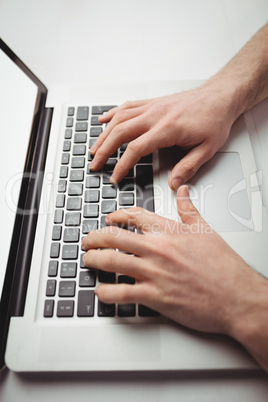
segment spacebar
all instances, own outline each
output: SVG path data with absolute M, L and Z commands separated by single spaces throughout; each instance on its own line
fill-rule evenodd
M 136 205 L 140 207 L 144 208 L 150 211 L 154 212 L 154 204 L 153 181 L 153 170 L 151 165 L 137 165 L 136 168 Z

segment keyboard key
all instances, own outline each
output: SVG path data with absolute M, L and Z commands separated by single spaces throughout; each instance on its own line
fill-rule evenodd
M 134 179 L 128 178 L 123 179 L 119 184 L 119 187 L 120 191 L 133 191 L 134 189 Z
M 65 260 L 74 260 L 78 258 L 78 246 L 76 245 L 63 245 L 62 252 L 62 259 Z
M 65 195 L 63 194 L 57 194 L 56 201 L 56 207 L 59 208 L 63 208 L 65 204 Z
M 117 207 L 117 202 L 114 200 L 103 200 L 101 206 L 101 213 L 104 214 L 108 214 L 112 212 L 116 211 Z
M 88 205 L 84 205 L 83 214 L 84 217 L 87 218 L 97 218 L 99 215 L 99 205 L 92 204 L 94 205 L 89 204 Z
M 73 157 L 71 163 L 71 167 L 74 168 L 84 168 L 85 166 L 85 157 Z
M 78 197 L 69 197 L 67 200 L 67 210 L 81 210 L 82 206 L 82 198 Z
M 105 186 L 104 188 L 103 186 L 102 193 L 102 198 L 106 199 L 109 198 L 107 199 L 112 199 L 117 197 L 117 189 L 113 186 Z
M 50 258 L 58 258 L 60 253 L 60 243 L 54 242 L 56 243 L 52 243 L 50 249 Z
M 69 227 L 64 229 L 63 241 L 66 242 L 70 243 L 74 243 L 79 241 L 80 233 L 80 229 L 75 227 Z
M 119 194 L 119 205 L 122 206 L 133 206 L 134 204 L 134 194 L 132 193 L 123 193 Z
M 115 166 L 117 162 L 117 160 L 115 159 L 108 159 L 106 163 L 103 167 L 103 171 L 107 172 L 108 171 L 113 171 Z
M 60 167 L 60 172 L 59 177 L 62 178 L 67 178 L 68 174 L 68 167 L 64 165 Z
M 49 261 L 48 274 L 49 277 L 53 277 L 57 276 L 58 268 L 58 261 L 52 260 L 53 261 Z
M 100 177 L 98 176 L 87 176 L 86 179 L 86 188 L 99 188 L 100 186 Z
M 74 145 L 73 148 L 72 154 L 75 155 L 85 155 L 86 153 L 86 146 L 84 145 Z
M 84 172 L 83 170 L 73 169 L 75 170 L 71 170 L 70 175 L 70 181 L 73 182 L 80 182 L 84 180 Z
M 67 180 L 65 180 L 61 179 L 60 181 L 59 179 L 58 186 L 58 192 L 61 193 L 65 192 L 66 190 L 67 184 Z
M 94 126 L 95 127 L 91 127 L 90 132 L 90 136 L 93 137 L 98 137 L 102 132 L 102 127 Z
M 89 130 L 88 129 L 88 123 L 86 122 L 77 122 L 75 126 L 75 129 L 77 132 L 81 132 Z
M 69 186 L 68 191 L 68 195 L 73 196 L 78 195 L 76 196 L 82 195 L 83 191 L 83 184 L 81 183 L 70 183 Z
M 150 211 L 154 212 L 154 204 L 153 181 L 153 171 L 152 166 L 148 165 L 136 165 L 136 183 L 137 187 L 136 192 L 136 202 L 137 206 L 144 208 Z
M 63 144 L 63 151 L 65 152 L 70 151 L 71 147 L 71 141 L 67 140 L 65 140 Z
M 89 148 L 91 148 L 94 144 L 96 142 L 97 138 L 90 138 L 89 143 Z
M 79 226 L 81 221 L 81 213 L 77 212 L 68 212 L 70 213 L 66 213 L 65 220 L 65 225 L 68 226 Z
M 54 225 L 53 227 L 52 234 L 52 240 L 55 241 L 56 241 L 61 239 L 62 227 L 58 225 Z
M 74 139 L 74 143 L 86 143 L 87 141 L 87 134 L 85 133 L 75 133 Z
M 83 256 L 84 258 L 85 253 L 84 253 L 80 255 L 80 268 L 86 268 L 86 265 L 85 267 Z
M 59 302 L 58 300 L 57 311 L 57 316 L 60 317 L 72 317 L 74 313 L 74 301 L 72 300 L 60 300 Z
M 116 279 L 116 274 L 112 272 L 108 272 L 100 270 L 99 271 L 99 282 L 104 283 L 115 283 Z
M 104 303 L 99 300 L 98 301 L 98 316 L 101 317 L 114 317 L 115 315 L 115 304 L 108 304 Z
M 147 163 L 152 163 L 153 159 L 152 161 L 152 154 L 148 154 L 150 155 L 147 155 L 143 157 L 137 162 L 138 164 Z
M 140 317 L 155 317 L 160 315 L 159 313 L 146 306 L 142 305 L 138 305 L 138 313 Z
M 84 201 L 87 203 L 92 203 L 99 202 L 100 196 L 100 192 L 99 190 L 95 190 L 91 189 L 93 190 L 86 190 L 85 193 Z
M 121 151 L 123 151 L 123 153 L 126 149 L 128 145 L 128 143 L 125 143 L 121 145 L 120 150 Z
M 91 119 L 91 125 L 94 126 L 99 126 L 103 124 L 99 122 L 98 116 L 92 116 Z
M 118 283 L 133 284 L 135 284 L 135 279 L 129 276 L 125 275 L 119 275 L 118 278 Z
M 73 297 L 75 294 L 76 282 L 74 281 L 60 281 L 59 284 L 59 291 L 58 293 L 59 297 Z
M 89 112 L 89 107 L 79 107 L 78 106 L 76 119 L 79 120 L 88 120 Z
M 60 209 L 56 209 L 58 210 L 55 210 L 54 215 L 54 223 L 57 224 L 61 224 L 63 221 L 64 211 Z
M 79 286 L 82 287 L 94 287 L 96 283 L 96 271 L 92 270 L 88 270 L 86 271 L 80 272 L 79 279 Z
M 121 317 L 135 317 L 136 313 L 136 305 L 134 304 L 121 304 L 123 305 L 118 305 L 118 316 Z
M 64 138 L 67 139 L 71 139 L 72 137 L 72 129 L 69 128 L 65 130 L 65 133 Z
M 106 216 L 104 215 L 105 216 L 101 216 L 101 220 L 100 227 L 101 228 L 108 226 L 106 223 Z
M 49 318 L 47 317 L 51 317 L 53 316 L 54 304 L 54 300 L 45 300 L 44 311 L 43 315 L 45 316 L 43 317 Z
M 51 280 L 50 278 L 47 282 L 46 289 L 46 296 L 55 296 L 56 288 L 56 280 Z
M 70 155 L 69 153 L 64 153 L 62 154 L 61 163 L 63 165 L 65 165 L 69 163 Z
M 73 118 L 72 117 L 68 117 L 66 120 L 66 127 L 67 127 L 70 128 L 68 127 L 73 127 Z
M 67 112 L 68 116 L 74 116 L 75 108 L 73 107 L 69 107 Z
M 77 316 L 80 317 L 92 317 L 94 314 L 94 301 L 95 297 L 94 292 L 93 290 L 80 290 L 78 293 L 78 299 Z
M 103 176 L 103 184 L 111 184 L 110 182 L 110 178 L 112 174 L 112 172 L 108 173 L 104 173 Z
M 61 278 L 74 278 L 76 277 L 77 269 L 77 264 L 74 262 L 65 262 L 61 264 L 61 269 L 60 274 Z
M 100 114 L 104 114 L 103 113 L 108 111 L 113 108 L 117 106 L 93 106 L 92 109 L 92 115 Z
M 82 233 L 84 234 L 88 234 L 90 232 L 98 229 L 98 220 L 84 220 L 82 226 Z

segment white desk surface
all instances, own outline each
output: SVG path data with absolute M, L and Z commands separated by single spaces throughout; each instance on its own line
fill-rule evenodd
M 267 20 L 268 12 L 268 0 L 74 0 L 0 0 L 0 36 L 49 88 L 54 84 L 71 82 L 80 84 L 89 83 L 121 82 L 155 80 L 206 79 L 224 65 Z M 176 373 L 96 374 L 82 373 L 25 375 L 21 376 L 7 370 L 0 376 L 0 402 L 45 402 L 102 401 L 202 401 L 255 402 L 268 401 L 268 378 L 266 374 L 220 373 Z

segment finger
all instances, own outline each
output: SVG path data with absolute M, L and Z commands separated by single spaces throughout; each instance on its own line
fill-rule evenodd
M 154 213 L 139 207 L 135 207 L 133 208 L 125 209 L 121 209 L 114 212 L 110 214 L 106 217 L 106 223 L 110 225 L 123 225 L 129 227 L 134 227 L 138 229 L 138 231 L 144 234 L 149 233 L 155 234 L 159 234 L 165 231 L 170 231 L 174 229 L 173 226 L 178 224 L 177 222 L 170 220 L 164 218 Z
M 144 244 L 143 235 L 127 230 L 114 226 L 109 226 L 98 230 L 90 232 L 82 241 L 82 248 L 85 250 L 103 248 L 115 248 L 140 256 L 146 254 L 146 250 L 148 249 L 148 244 Z
M 172 190 L 176 191 L 181 185 L 185 183 L 192 178 L 197 171 L 205 162 L 209 160 L 211 156 L 207 153 L 203 146 L 199 146 L 192 149 L 176 164 L 171 173 L 169 177 L 169 185 Z
M 115 126 L 114 128 L 106 138 L 104 142 L 99 147 L 96 152 L 93 160 L 90 165 L 91 170 L 99 170 L 104 164 L 107 160 L 109 156 L 115 152 L 122 144 L 131 141 L 145 132 L 149 128 L 148 123 L 144 120 L 142 116 L 137 116 Z
M 109 111 L 100 116 L 99 117 L 99 121 L 103 123 L 109 122 L 117 112 L 123 109 L 131 109 L 142 106 L 148 103 L 149 100 L 140 100 L 136 101 L 132 101 L 126 102 L 123 104 L 119 106 L 109 110 Z
M 101 301 L 108 304 L 117 303 L 121 304 L 134 303 L 138 303 L 145 304 L 146 298 L 147 300 L 146 294 L 144 290 L 144 286 L 141 284 L 129 285 L 131 284 L 115 284 L 111 285 L 105 284 L 101 284 L 95 289 L 95 293 Z
M 206 223 L 200 215 L 198 211 L 193 204 L 189 196 L 189 190 L 188 186 L 184 185 L 178 189 L 177 196 L 177 209 L 182 221 L 182 223 L 189 225 L 197 223 L 204 225 L 208 225 Z
M 120 109 L 116 112 L 114 114 L 111 121 L 110 122 L 105 129 L 99 136 L 97 140 L 94 144 L 90 149 L 90 152 L 93 154 L 97 153 L 96 152 L 108 137 L 115 127 L 119 124 L 134 118 L 135 117 L 139 116 L 143 112 L 143 108 L 139 107 L 131 109 Z
M 84 254 L 84 261 L 86 266 L 97 269 L 103 270 L 109 272 L 115 272 L 127 275 L 135 278 L 139 280 L 144 279 L 142 262 L 140 258 L 130 255 L 126 254 L 122 252 L 110 249 L 99 250 L 91 249 Z

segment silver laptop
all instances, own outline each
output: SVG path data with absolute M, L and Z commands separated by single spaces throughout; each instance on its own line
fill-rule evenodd
M 201 333 L 184 328 L 142 305 L 106 305 L 100 302 L 94 294 L 94 288 L 100 283 L 132 282 L 132 278 L 98 271 L 84 266 L 81 239 L 90 231 L 105 225 L 105 215 L 118 208 L 140 205 L 168 218 L 178 219 L 174 194 L 168 187 L 167 178 L 173 166 L 183 156 L 178 148 L 161 150 L 140 160 L 118 187 L 112 187 L 108 181 L 114 165 L 124 151 L 124 146 L 111 156 L 101 172 L 91 172 L 88 166 L 91 159 L 89 148 L 103 129 L 98 120 L 99 114 L 128 99 L 152 97 L 184 90 L 196 86 L 198 82 L 171 82 L 110 86 L 62 86 L 48 90 L 1 40 L 0 45 L 0 126 L 3 143 L 1 147 L 1 210 L 3 222 L 1 237 L 1 335 L 1 364 L 15 371 L 85 371 L 251 369 L 259 367 L 241 346 L 227 337 Z M 235 123 L 229 141 L 211 161 L 204 165 L 189 184 L 191 197 L 201 214 L 210 224 L 250 265 L 267 276 L 267 240 L 268 228 L 267 213 L 262 201 L 261 168 L 257 166 L 251 142 L 257 131 L 253 114 L 249 113 Z

